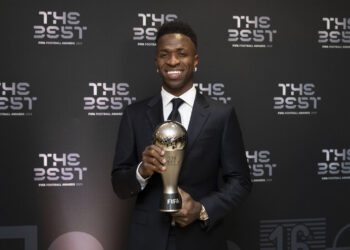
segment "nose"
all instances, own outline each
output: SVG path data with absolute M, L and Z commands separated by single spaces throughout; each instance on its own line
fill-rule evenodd
M 175 66 L 179 64 L 179 60 L 176 54 L 172 54 L 169 58 L 167 62 L 167 64 L 171 66 Z

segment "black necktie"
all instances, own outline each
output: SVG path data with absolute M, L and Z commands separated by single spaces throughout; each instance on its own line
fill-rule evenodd
M 169 116 L 168 119 L 169 120 L 176 121 L 180 123 L 181 123 L 181 117 L 179 112 L 178 109 L 184 101 L 180 98 L 174 98 L 170 101 L 173 103 L 173 107 L 172 111 Z

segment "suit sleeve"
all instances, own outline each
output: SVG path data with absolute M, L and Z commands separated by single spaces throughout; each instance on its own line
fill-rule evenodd
M 219 220 L 229 213 L 233 208 L 238 206 L 249 193 L 252 185 L 250 178 L 250 171 L 247 162 L 240 128 L 233 106 L 226 120 L 221 139 L 221 153 L 220 158 L 222 170 L 223 186 L 218 191 L 210 193 L 209 195 L 200 200 L 200 201 L 204 206 L 209 216 L 209 224 L 206 230 L 208 230 Z
M 136 177 L 136 170 L 139 163 L 137 157 L 137 153 L 135 140 L 135 136 L 129 114 L 128 113 L 128 107 L 125 110 L 120 124 L 116 146 L 112 174 L 112 183 L 114 191 L 118 196 L 119 198 L 124 199 L 129 198 L 138 194 L 141 190 L 141 186 Z

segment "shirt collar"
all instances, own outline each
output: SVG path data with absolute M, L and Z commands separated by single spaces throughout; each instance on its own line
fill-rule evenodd
M 185 102 L 192 107 L 194 103 L 196 94 L 196 89 L 193 85 L 192 87 L 180 96 L 179 97 L 175 96 L 168 92 L 162 87 L 161 92 L 163 106 L 165 106 L 169 104 L 173 98 L 181 98 Z

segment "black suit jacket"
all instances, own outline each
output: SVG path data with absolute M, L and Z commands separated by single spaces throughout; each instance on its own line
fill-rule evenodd
M 188 143 L 185 150 L 185 156 L 179 177 L 178 185 L 196 200 L 203 204 L 206 209 L 210 219 L 209 227 L 205 230 L 201 228 L 199 220 L 183 228 L 175 226 L 177 250 L 197 249 L 204 250 L 216 250 L 227 249 L 221 219 L 242 201 L 248 194 L 251 188 L 250 174 L 246 159 L 241 133 L 233 106 L 222 104 L 200 94 L 198 90 L 193 108 L 188 131 Z M 140 185 L 136 178 L 136 168 L 142 160 L 142 153 L 147 145 L 152 145 L 152 134 L 157 125 L 163 121 L 163 116 L 161 95 L 159 94 L 152 98 L 130 105 L 125 110 L 120 125 L 112 174 L 112 180 L 114 191 L 121 198 L 137 197 L 133 213 L 130 233 L 129 248 L 133 250 L 165 250 L 167 241 L 170 223 L 170 217 L 159 211 L 159 202 L 162 192 L 162 182 L 161 177 L 157 172 L 151 177 L 145 189 L 141 191 Z M 218 179 L 220 172 L 224 181 L 222 187 L 218 188 Z

